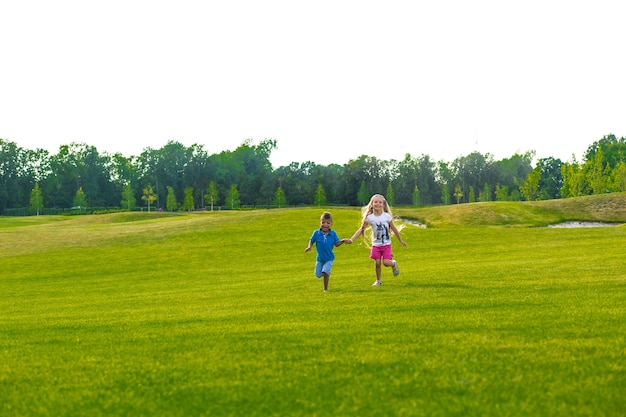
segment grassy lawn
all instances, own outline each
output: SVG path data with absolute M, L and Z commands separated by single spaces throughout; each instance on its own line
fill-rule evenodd
M 579 229 L 525 227 L 567 219 L 569 209 L 581 220 L 589 209 L 541 206 L 521 209 L 518 202 L 507 211 L 484 204 L 482 220 L 474 205 L 465 205 L 471 213 L 442 214 L 434 209 L 401 209 L 397 212 L 435 225 L 425 229 L 406 224 L 402 232 L 408 246 L 393 245 L 402 274 L 394 278 L 388 268 L 383 271 L 384 286 L 373 289 L 374 269 L 364 244 L 339 246 L 327 294 L 313 274 L 315 254 L 303 252 L 322 211 L 318 208 L 184 214 L 118 214 L 72 217 L 0 218 L 0 416 L 622 416 L 626 415 L 626 226 Z M 359 209 L 333 208 L 334 228 L 341 237 L 349 237 L 359 225 Z M 483 224 L 493 212 L 496 223 Z

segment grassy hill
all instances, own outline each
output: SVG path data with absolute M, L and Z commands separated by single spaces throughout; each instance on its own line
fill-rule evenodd
M 432 227 L 486 226 L 536 227 L 570 221 L 626 222 L 626 193 L 616 193 L 564 199 L 532 202 L 493 202 L 464 204 L 418 208 L 399 208 L 395 211 L 403 217 L 415 220 Z
M 430 208 L 398 208 L 398 214 L 427 222 L 429 228 L 407 226 L 401 231 L 408 247 L 393 246 L 402 273 L 397 277 L 383 270 L 383 287 L 371 287 L 375 271 L 366 246 L 357 242 L 337 248 L 328 294 L 313 274 L 315 254 L 303 252 L 310 235 L 319 224 L 320 208 L 209 212 L 186 214 L 154 213 L 121 213 L 97 216 L 0 218 L 0 416 L 538 416 L 623 416 L 625 411 L 626 279 L 626 227 L 583 229 L 554 229 L 533 227 L 566 220 L 624 221 L 622 194 L 552 202 L 522 203 L 482 203 Z M 359 225 L 359 209 L 334 207 L 334 228 L 342 238 L 350 236 Z

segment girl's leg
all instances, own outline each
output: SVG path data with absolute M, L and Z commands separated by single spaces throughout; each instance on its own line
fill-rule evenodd
M 383 263 L 386 267 L 391 267 L 393 270 L 393 275 L 396 276 L 400 273 L 399 269 L 397 265 L 397 261 L 393 259 L 393 256 L 391 251 L 391 247 L 390 245 L 385 247 L 384 246 Z
M 323 287 L 324 292 L 328 291 L 328 289 L 329 279 L 330 275 L 324 272 L 323 274 L 324 288 Z
M 382 274 L 381 259 L 375 259 L 375 265 L 376 277 L 377 281 L 381 281 Z
M 399 275 L 400 272 L 396 260 L 389 259 L 385 259 L 384 261 L 384 265 L 387 267 L 392 267 L 393 269 L 393 275 L 395 276 Z

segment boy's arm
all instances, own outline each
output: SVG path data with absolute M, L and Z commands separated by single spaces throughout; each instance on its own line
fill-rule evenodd
M 334 239 L 335 241 L 334 246 L 336 247 L 340 246 L 344 243 L 346 243 L 345 240 L 346 239 L 340 239 L 335 231 L 333 231 Z
M 308 242 L 308 246 L 305 248 L 304 252 L 307 252 L 311 250 L 313 242 L 313 236 L 315 235 L 312 235 L 309 240 Z

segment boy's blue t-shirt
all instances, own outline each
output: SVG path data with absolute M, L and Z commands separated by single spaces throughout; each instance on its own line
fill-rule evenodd
M 331 229 L 326 235 L 320 229 L 316 229 L 313 233 L 310 239 L 310 241 L 315 243 L 317 252 L 317 261 L 321 262 L 325 262 L 334 260 L 335 256 L 333 250 L 336 243 L 340 241 L 338 236 L 335 231 Z

